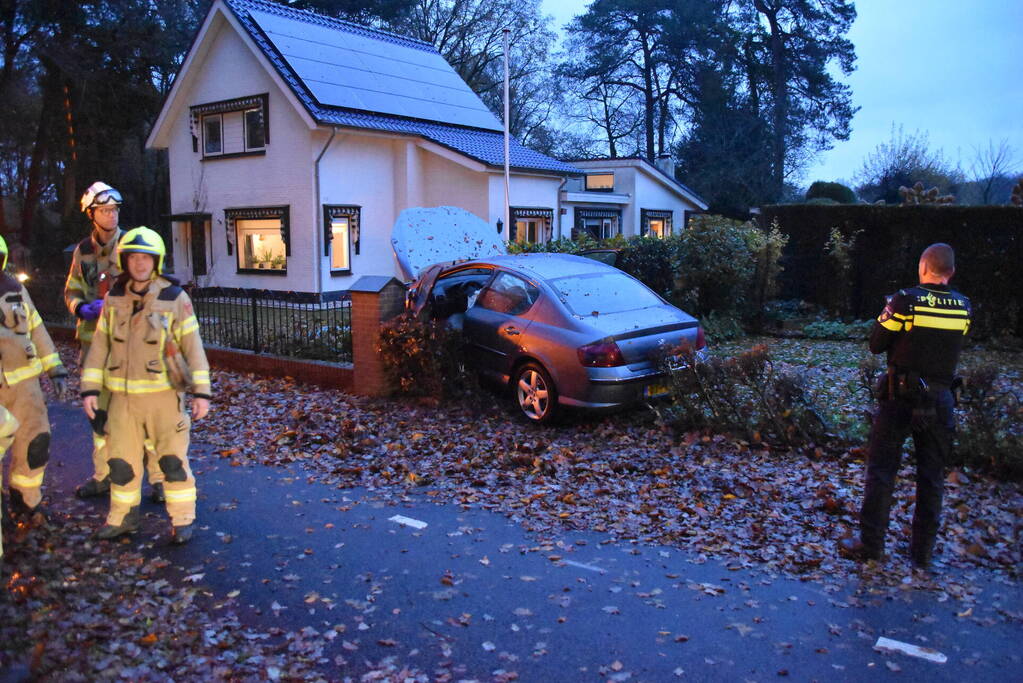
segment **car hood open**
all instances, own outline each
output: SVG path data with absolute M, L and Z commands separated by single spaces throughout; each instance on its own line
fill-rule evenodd
M 402 211 L 392 229 L 391 241 L 397 261 L 406 281 L 416 279 L 426 267 L 436 263 L 485 258 L 506 253 L 506 247 L 496 229 L 474 214 L 458 207 L 443 206 L 431 208 L 415 207 Z

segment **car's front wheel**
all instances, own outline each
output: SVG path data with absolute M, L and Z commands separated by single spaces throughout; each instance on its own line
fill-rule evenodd
M 518 406 L 526 418 L 532 422 L 539 423 L 548 423 L 553 420 L 557 412 L 557 390 L 548 372 L 539 364 L 532 362 L 527 362 L 518 368 L 514 379 L 513 392 Z

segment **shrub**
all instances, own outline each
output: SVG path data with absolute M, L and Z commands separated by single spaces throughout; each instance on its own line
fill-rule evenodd
M 960 403 L 960 418 L 958 428 L 958 446 L 955 450 L 951 464 L 972 467 L 1003 479 L 1023 480 L 1023 399 L 1012 391 L 1001 386 L 997 380 L 1003 373 L 992 365 L 981 365 L 966 372 L 963 399 Z
M 808 202 L 817 199 L 827 199 L 831 200 L 835 203 L 846 204 L 852 204 L 857 202 L 857 197 L 852 189 L 840 183 L 835 182 L 815 181 L 808 189 L 805 197 Z
M 422 321 L 409 313 L 404 313 L 383 325 L 378 340 L 377 350 L 381 357 L 386 375 L 394 392 L 402 395 L 427 397 L 439 400 L 446 400 L 476 391 L 476 377 L 462 364 L 463 344 L 460 332 L 451 328 L 443 321 L 436 320 Z
M 872 328 L 872 321 L 855 321 L 850 323 L 834 320 L 818 320 L 804 326 L 802 332 L 805 337 L 812 339 L 844 340 L 849 339 L 865 339 Z
M 677 431 L 707 429 L 738 434 L 754 442 L 762 442 L 794 449 L 814 447 L 832 438 L 815 399 L 800 374 L 775 366 L 765 345 L 759 345 L 746 352 L 731 358 L 710 357 L 707 361 L 699 361 L 689 347 L 673 350 L 678 356 L 666 358 L 663 365 L 671 378 L 674 402 L 670 408 L 661 414 L 661 420 Z
M 828 306 L 833 313 L 840 315 L 849 309 L 853 285 L 852 280 L 853 256 L 857 240 L 862 230 L 853 231 L 847 238 L 836 226 L 829 231 L 829 236 L 824 246 L 824 252 L 829 283 L 826 296 Z
M 747 238 L 750 225 L 719 216 L 699 215 L 691 219 L 689 228 L 680 236 L 679 255 L 680 267 L 674 298 L 677 304 L 695 315 L 705 315 L 712 312 L 724 313 L 745 312 L 748 302 L 748 297 L 756 266 Z
M 710 313 L 699 321 L 704 331 L 708 344 L 713 345 L 713 344 L 736 339 L 743 337 L 746 333 L 741 323 L 737 318 L 726 315 L 719 315 L 715 313 Z

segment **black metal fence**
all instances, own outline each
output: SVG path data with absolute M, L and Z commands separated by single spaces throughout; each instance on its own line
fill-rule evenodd
M 351 302 L 348 294 L 336 295 L 329 301 L 307 293 L 261 291 L 230 288 L 193 288 L 190 293 L 204 343 L 211 345 L 282 356 L 347 363 L 352 362 L 351 319 Z M 40 275 L 25 283 L 40 314 L 46 322 L 73 326 L 76 319 L 66 311 L 63 299 L 64 278 Z
M 325 301 L 308 294 L 219 288 L 197 288 L 190 292 L 204 343 L 274 355 L 338 362 L 352 362 L 351 319 L 351 301 L 348 295 Z

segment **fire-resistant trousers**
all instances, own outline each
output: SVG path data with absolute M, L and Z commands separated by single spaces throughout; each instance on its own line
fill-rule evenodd
M 0 402 L 20 423 L 15 435 L 11 451 L 10 488 L 19 492 L 25 505 L 29 508 L 35 508 L 41 501 L 41 491 L 46 465 L 49 459 L 50 431 L 47 410 L 38 377 L 23 380 L 13 386 L 3 385 L 0 389 Z
M 135 394 L 111 393 L 107 431 L 111 487 L 110 508 L 106 524 L 120 527 L 126 514 L 141 503 L 143 444 L 147 438 L 152 441 L 164 482 L 167 511 L 174 526 L 186 526 L 195 520 L 196 492 L 195 480 L 188 462 L 190 419 L 184 411 L 184 396 L 170 389 L 153 393 Z
M 13 441 L 18 425 L 17 420 L 4 408 L 0 406 L 0 462 L 2 462 L 4 456 Z M 0 559 L 3 555 L 2 529 L 0 529 Z M 2 500 L 0 500 L 0 505 L 2 505 Z
M 861 541 L 872 551 L 883 552 L 896 478 L 906 437 L 912 434 L 915 447 L 916 473 L 916 496 L 912 526 L 911 554 L 916 560 L 927 561 L 931 555 L 939 528 L 943 494 L 945 460 L 950 450 L 955 427 L 952 394 L 945 389 L 931 398 L 927 413 L 922 416 L 919 402 L 904 400 L 882 400 L 876 413 L 869 442 L 866 487 L 861 513 Z
M 92 456 L 93 468 L 93 478 L 97 481 L 103 481 L 109 474 L 106 431 L 106 423 L 109 413 L 110 392 L 104 387 L 98 397 L 97 417 L 91 421 L 93 446 Z M 144 461 L 150 484 L 162 483 L 165 479 L 157 461 L 151 440 L 147 438 L 145 442 L 146 457 Z M 84 360 L 88 354 L 91 343 L 82 343 L 79 358 L 79 366 L 84 365 Z

